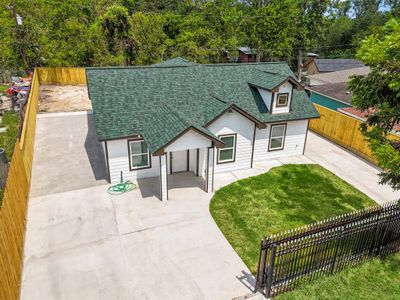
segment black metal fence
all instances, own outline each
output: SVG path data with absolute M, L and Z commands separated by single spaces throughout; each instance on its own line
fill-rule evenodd
M 382 257 L 400 250 L 400 202 L 395 201 L 381 206 L 376 206 L 336 217 L 275 235 L 261 241 L 256 290 L 262 291 L 268 298 L 292 289 L 302 283 L 310 281 L 322 275 L 336 273 L 348 266 L 352 266 L 361 263 L 369 258 L 378 256 Z

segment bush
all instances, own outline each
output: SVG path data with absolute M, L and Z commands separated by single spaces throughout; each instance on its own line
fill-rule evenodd
M 7 127 L 7 128 L 6 132 L 2 133 L 0 133 L 0 148 L 5 148 L 7 157 L 11 159 L 14 147 L 15 144 L 17 139 L 19 126 L 19 116 L 18 112 L 12 111 L 8 111 L 4 113 L 0 127 Z

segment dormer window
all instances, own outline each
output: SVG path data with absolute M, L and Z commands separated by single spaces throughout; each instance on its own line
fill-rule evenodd
M 276 106 L 279 107 L 286 107 L 288 105 L 289 93 L 279 93 L 277 96 L 277 102 Z

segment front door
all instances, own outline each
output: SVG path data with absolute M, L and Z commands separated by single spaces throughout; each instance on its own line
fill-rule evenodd
M 172 152 L 170 153 L 171 157 L 171 172 L 173 173 L 178 172 L 187 171 L 188 163 L 188 151 L 186 150 L 182 150 L 184 151 L 178 151 Z

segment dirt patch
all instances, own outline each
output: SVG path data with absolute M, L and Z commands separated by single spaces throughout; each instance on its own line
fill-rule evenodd
M 88 97 L 87 86 L 77 86 L 67 85 L 63 86 L 55 85 L 40 85 L 39 104 L 39 112 L 64 112 L 87 111 L 92 110 L 91 102 Z

